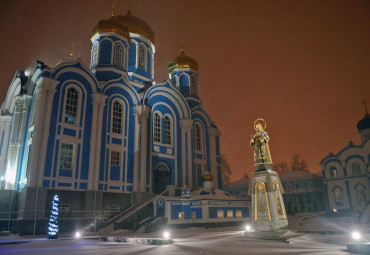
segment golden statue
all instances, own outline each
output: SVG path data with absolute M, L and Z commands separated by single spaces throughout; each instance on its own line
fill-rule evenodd
M 269 148 L 268 143 L 270 139 L 267 133 L 264 129 L 266 128 L 266 123 L 261 117 L 254 122 L 254 127 L 256 131 L 255 135 L 251 135 L 250 146 L 254 146 L 254 160 L 256 168 L 256 171 L 263 171 L 268 169 L 272 169 L 272 161 Z

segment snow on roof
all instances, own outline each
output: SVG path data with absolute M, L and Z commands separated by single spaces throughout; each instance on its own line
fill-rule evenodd
M 165 200 L 181 200 L 185 201 L 200 200 L 242 200 L 236 198 L 227 192 L 219 189 L 213 188 L 201 188 L 197 190 L 196 190 L 191 193 L 191 198 L 172 197 L 166 196 L 160 196 Z
M 289 171 L 287 172 L 278 172 L 278 174 L 280 178 L 282 181 L 288 179 L 298 179 L 307 178 L 311 178 L 316 175 L 308 171 Z
M 250 180 L 249 176 L 248 178 L 243 178 L 236 181 L 232 182 L 225 186 L 224 187 L 224 188 L 228 188 L 240 186 L 245 185 L 249 185 L 250 181 Z

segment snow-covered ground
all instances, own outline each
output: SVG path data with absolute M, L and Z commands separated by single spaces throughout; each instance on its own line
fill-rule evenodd
M 175 254 L 229 254 L 250 254 L 254 255 L 283 254 L 347 254 L 346 249 L 347 243 L 352 242 L 349 230 L 353 229 L 360 228 L 363 233 L 369 230 L 368 225 L 357 226 L 353 224 L 350 218 L 315 217 L 311 218 L 310 215 L 300 215 L 289 217 L 291 230 L 295 226 L 298 232 L 290 230 L 287 235 L 290 236 L 285 240 L 262 240 L 245 237 L 241 227 L 209 228 L 198 228 L 176 229 L 170 230 L 174 243 L 170 244 L 158 246 L 135 244 L 115 243 L 92 240 L 82 240 L 64 239 L 52 240 L 40 239 L 25 243 L 0 245 L 0 254 L 49 254 L 55 255 L 64 254 L 146 254 L 150 255 Z M 129 232 L 117 231 L 112 233 L 106 233 L 107 236 L 148 237 L 161 237 L 162 231 L 151 233 L 135 233 Z M 338 234 L 303 233 L 298 231 L 349 231 Z M 364 239 L 370 239 L 370 235 L 364 235 Z M 21 240 L 30 237 L 20 237 Z

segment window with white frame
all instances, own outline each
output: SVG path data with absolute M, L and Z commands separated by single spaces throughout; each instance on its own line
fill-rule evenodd
M 110 160 L 111 166 L 120 166 L 120 152 L 118 151 L 113 151 L 112 149 L 111 153 L 111 157 Z
M 295 189 L 299 189 L 300 187 L 299 183 L 295 183 Z
M 311 203 L 311 198 L 309 194 L 305 194 L 305 201 L 307 205 L 310 205 Z
M 144 70 L 145 66 L 145 50 L 144 46 L 140 45 L 139 44 L 138 53 L 138 66 L 139 68 L 143 68 Z
M 202 140 L 201 129 L 199 124 L 196 124 L 195 127 L 195 149 L 199 151 L 202 150 Z
M 287 183 L 289 184 L 286 184 L 286 187 L 287 191 L 291 190 L 291 184 Z
M 176 76 L 173 76 L 171 80 L 171 83 L 174 88 L 177 88 L 177 80 Z
M 288 197 L 288 205 L 292 206 L 293 204 L 293 198 L 292 197 Z
M 170 145 L 172 144 L 172 130 L 171 119 L 167 116 L 165 116 L 164 121 L 164 143 Z
M 361 171 L 360 166 L 358 163 L 354 163 L 351 165 L 352 169 L 353 176 L 356 176 L 361 175 Z
M 72 124 L 76 124 L 77 120 L 78 104 L 78 92 L 75 88 L 71 87 L 72 88 L 68 88 L 67 93 L 65 108 L 64 121 L 66 123 Z
M 344 204 L 343 201 L 343 193 L 342 189 L 339 188 L 339 187 L 335 187 L 337 188 L 334 188 L 333 193 L 334 191 L 334 198 L 335 204 L 336 206 L 340 206 Z
M 123 66 L 122 55 L 123 57 L 123 49 L 121 45 L 120 44 L 116 44 L 115 46 L 115 50 L 114 65 L 121 67 Z
M 112 132 L 118 134 L 122 134 L 122 115 L 123 117 L 122 104 L 117 101 L 116 100 L 113 104 L 113 108 L 112 125 Z
M 222 210 L 217 210 L 217 217 L 220 218 L 224 218 L 224 211 Z
M 184 213 L 182 212 L 178 212 L 178 219 L 183 219 L 184 217 Z
M 308 183 L 309 182 L 304 182 L 304 187 L 305 189 L 309 188 Z
M 332 166 L 331 168 L 330 166 L 329 172 L 330 178 L 337 178 L 338 176 L 338 175 L 336 167 Z
M 236 217 L 238 218 L 242 217 L 242 211 L 241 210 L 237 210 L 236 213 Z
M 74 144 L 62 143 L 61 146 L 60 156 L 59 165 L 61 169 L 72 169 L 73 165 L 73 164 Z
M 200 164 L 196 164 L 196 175 L 198 176 L 202 176 L 202 165 Z
M 63 203 L 59 205 L 59 211 L 62 212 L 66 212 L 70 211 L 70 205 L 68 204 Z
M 161 142 L 161 118 L 159 114 L 157 113 L 154 114 L 153 132 L 153 136 L 154 142 Z
M 228 218 L 232 218 L 233 216 L 233 211 L 231 210 L 227 210 L 227 216 Z
M 93 47 L 93 51 L 92 55 L 93 57 L 92 62 L 92 66 L 96 66 L 98 61 L 98 45 L 96 42 L 96 45 L 95 43 Z
M 111 211 L 115 212 L 119 212 L 120 210 L 120 205 L 112 205 L 111 207 Z

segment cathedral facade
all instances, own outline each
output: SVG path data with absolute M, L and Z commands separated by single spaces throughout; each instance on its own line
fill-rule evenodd
M 155 50 L 154 33 L 147 23 L 131 14 L 130 9 L 126 15 L 118 15 L 98 22 L 91 34 L 92 45 L 90 66 L 88 67 L 80 60 L 68 59 L 51 68 L 38 60 L 29 76 L 17 70 L 1 108 L 0 125 L 0 166 L 1 188 L 2 194 L 3 207 L 17 214 L 9 214 L 9 223 L 13 218 L 22 219 L 44 218 L 49 198 L 53 192 L 64 191 L 64 202 L 72 212 L 75 203 L 69 203 L 67 197 L 78 195 L 83 202 L 94 200 L 94 216 L 97 210 L 110 210 L 112 205 L 104 201 L 108 194 L 121 195 L 132 200 L 132 194 L 147 193 L 161 194 L 169 184 L 177 188 L 185 186 L 196 188 L 202 186 L 202 175 L 206 172 L 213 174 L 215 187 L 221 187 L 221 176 L 219 134 L 217 127 L 202 106 L 198 93 L 198 63 L 183 52 L 169 63 L 169 79 L 162 83 L 156 83 L 154 79 L 154 68 Z M 100 196 L 100 207 L 96 202 Z M 127 206 L 121 205 L 120 210 Z

